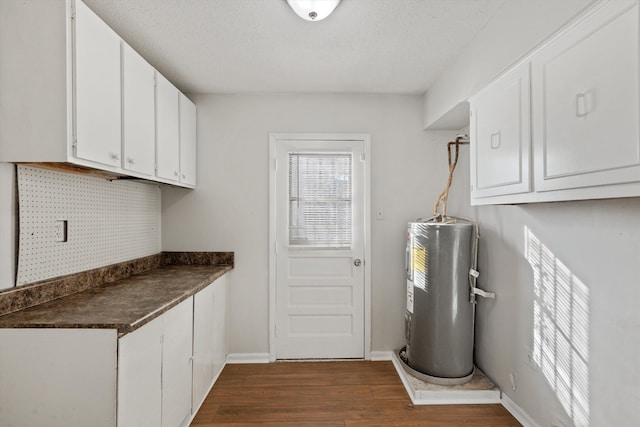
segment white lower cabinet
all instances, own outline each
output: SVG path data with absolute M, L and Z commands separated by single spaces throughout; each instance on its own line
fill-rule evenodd
M 119 339 L 118 372 L 118 427 L 146 427 L 178 427 L 190 418 L 191 410 L 191 365 L 192 343 L 192 317 L 193 299 L 189 298 L 148 324 Z
M 118 342 L 118 406 L 117 411 L 118 427 L 156 427 L 161 426 L 162 391 L 162 348 L 163 318 L 159 317 L 133 332 L 122 337 Z
M 194 319 L 193 342 L 193 373 L 192 396 L 192 404 L 194 409 L 200 406 L 208 391 L 214 376 L 213 365 L 214 343 L 214 333 L 213 328 L 209 325 L 214 325 L 214 286 L 209 286 L 194 296 Z
M 118 338 L 116 329 L 30 329 L 26 328 L 0 329 L 0 426 L 25 427 L 37 426 L 60 427 L 185 427 L 199 407 L 223 367 L 227 352 L 226 315 L 227 277 L 223 276 L 204 289 L 133 332 Z
M 199 408 L 216 378 L 224 366 L 227 354 L 226 311 L 227 277 L 223 276 L 194 296 L 193 369 L 192 406 L 194 412 Z
M 193 298 L 189 298 L 163 315 L 162 370 L 162 427 L 175 427 L 182 426 L 190 419 L 191 410 L 192 365 L 193 307 Z
M 117 330 L 83 329 L 46 329 L 0 329 L 0 426 L 25 427 L 41 426 L 54 427 L 116 427 L 116 406 Z
M 228 308 L 228 279 L 226 274 L 214 282 L 213 291 L 214 289 L 214 317 L 213 328 L 214 344 L 213 363 L 214 379 L 218 376 L 224 367 L 228 351 L 227 306 Z

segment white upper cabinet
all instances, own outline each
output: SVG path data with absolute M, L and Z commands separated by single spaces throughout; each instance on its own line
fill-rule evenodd
M 180 173 L 180 150 L 179 109 L 179 91 L 168 80 L 157 72 L 156 95 L 156 153 L 157 169 L 156 173 L 157 177 L 167 180 L 174 181 L 179 181 Z
M 80 0 L 14 1 L 0 1 L 0 15 L 4 18 L 0 27 L 0 76 L 0 162 L 27 162 L 62 163 L 106 171 L 115 176 L 129 176 L 191 188 L 195 186 L 195 105 L 185 102 L 186 119 L 194 128 L 184 128 L 184 179 L 181 174 L 179 91 L 158 73 L 105 23 Z M 160 82 L 157 94 L 154 88 L 155 74 Z
M 471 204 L 520 203 L 640 196 L 640 13 L 639 0 L 604 0 L 595 3 L 591 8 L 544 43 L 498 79 L 469 99 L 471 107 Z
M 607 4 L 557 37 L 532 58 L 533 82 L 534 146 L 536 159 L 535 184 L 538 191 L 565 189 L 640 181 L 639 84 L 638 3 L 633 1 L 615 1 Z
M 196 186 L 196 107 L 185 95 L 180 94 L 179 100 L 180 118 L 180 182 L 193 186 Z
M 524 63 L 470 99 L 471 115 L 471 197 L 476 198 L 526 192 L 530 191 L 530 82 L 529 63 Z
M 123 150 L 122 169 L 150 176 L 154 175 L 155 161 L 155 71 L 144 59 L 127 44 L 123 42 L 122 61 L 122 69 L 123 83 L 122 87 L 123 101 L 122 109 L 123 123 Z
M 121 92 L 120 37 L 112 30 L 82 2 L 78 1 L 76 5 L 75 32 L 75 125 L 75 157 L 119 168 L 121 162 Z

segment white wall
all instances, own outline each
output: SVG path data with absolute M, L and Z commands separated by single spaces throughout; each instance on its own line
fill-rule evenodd
M 15 165 L 7 163 L 0 163 L 0 290 L 15 286 L 15 267 L 16 259 L 15 252 L 16 248 L 15 241 L 15 217 L 16 203 L 15 180 Z
M 435 198 L 446 182 L 446 142 L 452 136 L 451 132 L 424 133 L 421 129 L 421 96 L 336 95 L 293 95 L 269 96 L 200 95 L 194 97 L 198 108 L 198 188 L 192 191 L 172 188 L 162 189 L 163 250 L 208 250 L 235 251 L 236 267 L 230 278 L 231 317 L 230 348 L 231 353 L 268 353 L 268 150 L 269 132 L 353 132 L 370 134 L 372 147 L 372 210 L 383 207 L 386 219 L 372 222 L 372 350 L 392 350 L 403 345 L 403 322 L 405 302 L 404 265 L 404 247 L 406 239 L 406 223 L 416 217 L 430 215 Z M 458 201 L 454 192 L 449 211 L 454 212 Z
M 429 89 L 424 98 L 424 116 L 423 123 L 425 128 L 431 126 L 470 95 L 507 68 L 555 31 L 594 0 L 506 0 L 503 8 L 494 16 L 483 30 L 458 56 L 442 75 Z
M 550 426 L 553 414 L 560 414 L 564 419 L 586 417 L 592 426 L 632 426 L 640 420 L 640 374 L 637 363 L 640 352 L 640 317 L 637 304 L 640 299 L 640 285 L 637 272 L 640 250 L 640 198 L 593 201 L 549 203 L 514 206 L 479 207 L 474 209 L 483 236 L 480 252 L 481 285 L 497 293 L 497 300 L 479 304 L 477 319 L 477 362 L 504 391 L 542 426 Z M 558 353 L 548 350 L 543 353 L 552 372 L 534 370 L 527 363 L 527 349 L 535 348 L 534 331 L 537 327 L 534 321 L 534 304 L 541 304 L 534 297 L 535 274 L 525 251 L 527 228 L 547 249 L 547 263 L 556 268 L 555 273 L 547 271 L 546 283 L 554 293 L 557 311 L 551 314 L 543 327 L 547 330 L 562 329 L 563 321 L 574 320 L 567 338 L 577 355 L 585 361 L 589 371 L 585 379 L 573 373 L 572 384 L 565 392 L 553 379 L 570 371 L 567 360 L 561 357 L 561 341 L 550 344 Z M 574 285 L 581 282 L 588 291 L 585 295 L 573 295 L 574 304 L 581 301 L 586 303 L 587 315 L 584 319 L 572 313 L 562 293 L 566 277 L 571 275 Z M 586 410 L 570 405 L 561 405 L 563 400 L 575 403 L 584 398 L 589 404 Z M 517 391 L 511 391 L 509 373 L 517 374 Z M 589 332 L 586 339 L 577 334 L 582 328 Z

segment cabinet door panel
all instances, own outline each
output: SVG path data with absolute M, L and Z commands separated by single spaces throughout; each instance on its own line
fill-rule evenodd
M 110 166 L 119 167 L 121 155 L 121 90 L 120 39 L 107 25 L 84 4 L 78 0 L 76 4 L 75 35 L 75 65 L 75 105 L 76 157 Z
M 165 78 L 161 74 L 156 73 L 157 82 L 156 91 L 156 115 L 157 137 L 156 145 L 157 165 L 157 177 L 174 181 L 179 181 L 180 156 L 179 139 L 179 91 Z
M 190 185 L 196 185 L 196 106 L 184 95 L 180 93 L 180 182 Z
M 122 165 L 123 169 L 153 176 L 155 163 L 155 118 L 154 69 L 138 54 L 128 44 L 123 44 L 123 154 Z
M 214 297 L 214 341 L 213 364 L 213 373 L 214 377 L 219 375 L 225 364 L 228 350 L 227 321 L 227 307 L 228 277 L 225 275 L 215 281 L 213 285 Z
M 476 198 L 508 194 L 513 194 L 530 191 L 530 89 L 529 64 L 525 63 L 512 71 L 474 97 L 470 100 L 472 115 L 471 138 L 471 173 L 472 197 Z
M 192 367 L 191 359 L 192 353 L 193 307 L 193 299 L 189 298 L 167 312 L 162 316 L 163 322 L 162 376 L 162 427 L 179 427 L 191 413 Z
M 540 191 L 583 187 L 636 181 L 640 180 L 640 166 L 638 32 L 638 6 L 632 2 L 612 2 L 584 20 L 548 45 L 533 57 L 533 84 L 534 142 L 536 157 L 536 190 Z
M 34 328 L 0 328 L 0 426 L 28 427 L 35 426 L 60 427 L 79 426 L 116 427 L 116 372 L 117 330 Z
M 161 425 L 161 410 L 162 400 L 161 391 L 162 347 L 161 343 L 163 322 L 161 316 L 131 333 L 119 339 L 118 350 L 118 427 L 156 427 Z
M 214 319 L 214 282 L 194 296 L 194 338 L 193 347 L 193 399 L 192 406 L 194 410 L 198 407 L 205 398 L 214 376 L 213 357 L 214 359 L 214 330 L 215 326 Z

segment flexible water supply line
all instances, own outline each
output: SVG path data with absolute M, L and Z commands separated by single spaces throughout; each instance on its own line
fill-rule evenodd
M 459 155 L 459 146 L 468 144 L 469 140 L 467 135 L 458 134 L 456 137 L 455 141 L 452 141 L 447 144 L 449 171 L 448 181 L 446 187 L 438 196 L 434 205 L 434 216 L 439 216 L 438 210 L 441 202 L 443 207 L 442 218 L 446 217 L 449 190 L 452 184 L 453 174 L 457 164 Z M 451 147 L 455 144 L 455 157 L 452 162 L 452 152 Z

